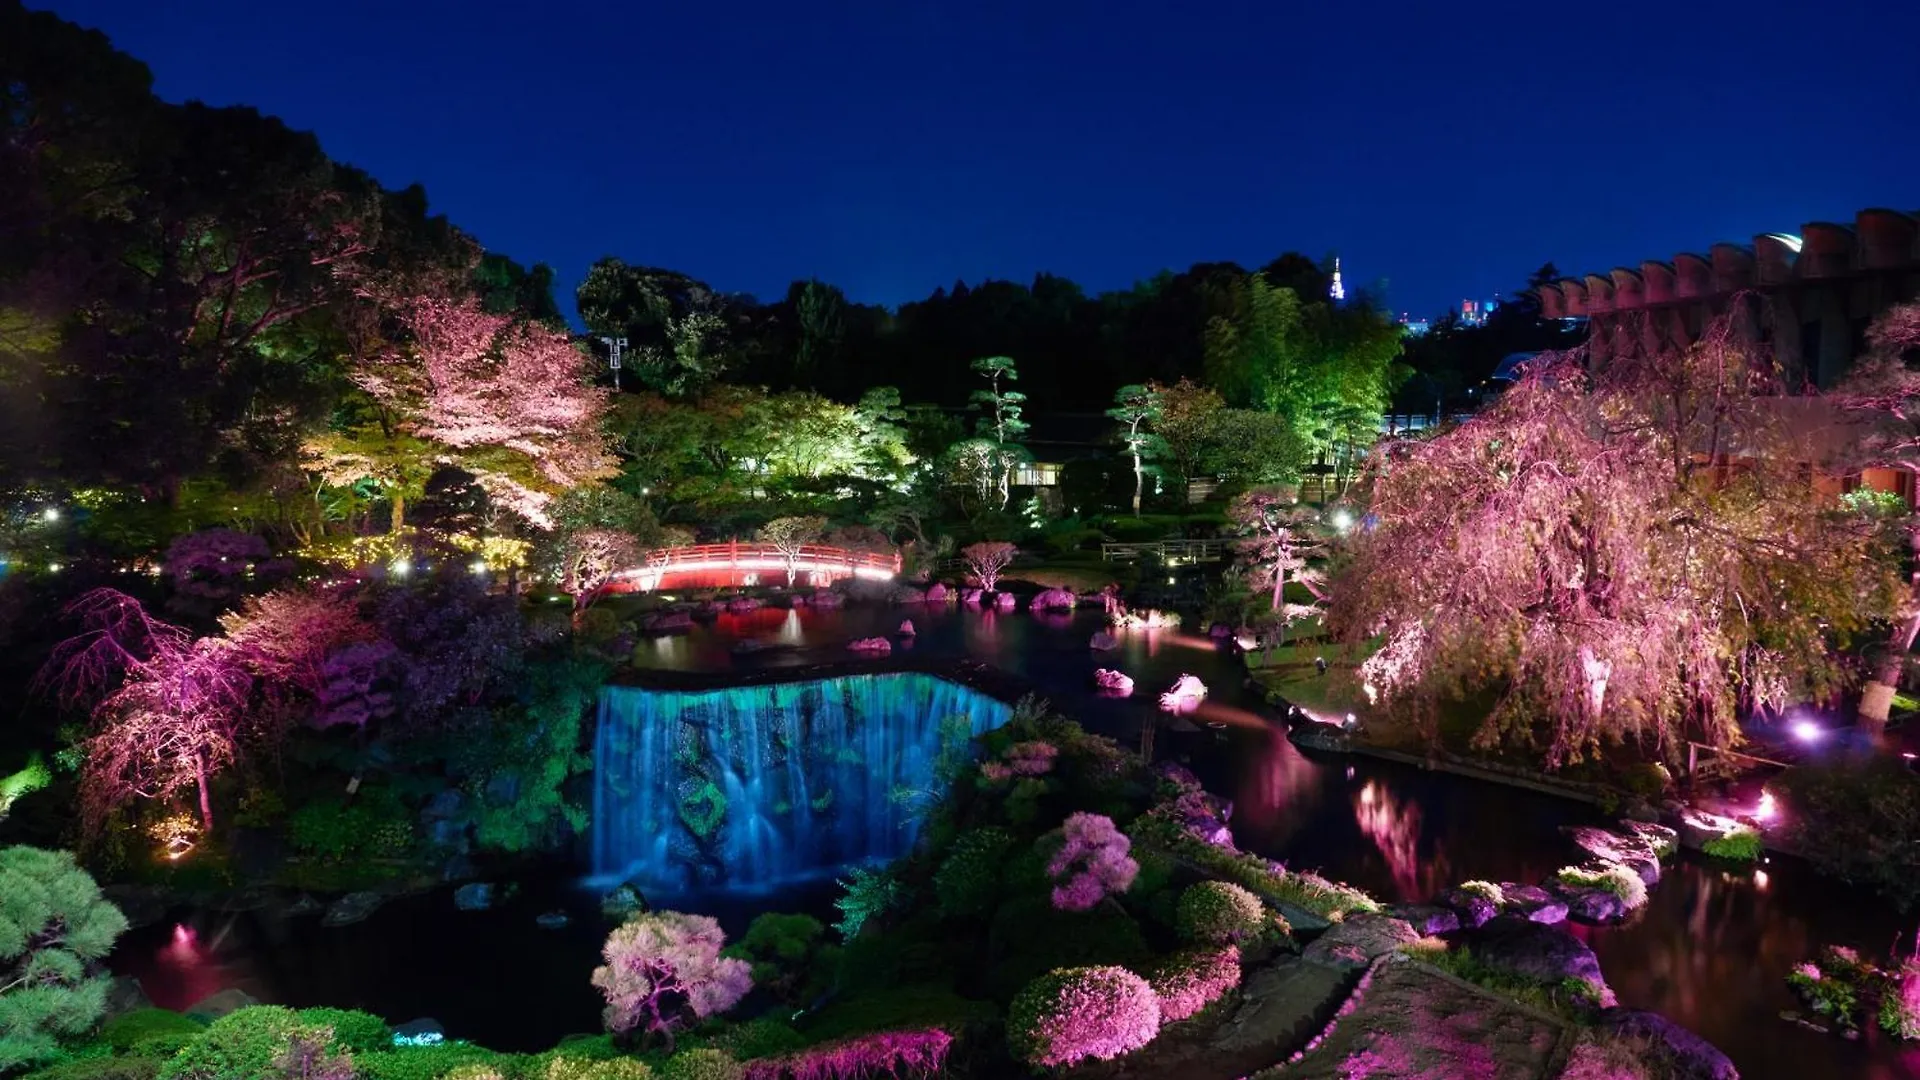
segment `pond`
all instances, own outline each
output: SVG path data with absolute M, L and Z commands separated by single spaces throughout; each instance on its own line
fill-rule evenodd
M 1176 630 L 1123 634 L 1117 651 L 1096 655 L 1086 645 L 1102 621 L 1096 612 L 1051 617 L 974 611 L 856 608 L 836 611 L 763 609 L 639 644 L 635 662 L 669 671 L 759 671 L 846 660 L 848 640 L 892 632 L 905 617 L 917 624 L 910 655 L 982 661 L 1021 677 L 1091 729 L 1137 746 L 1158 694 L 1184 673 L 1199 676 L 1212 690 L 1199 712 L 1155 733 L 1155 755 L 1188 761 L 1212 789 L 1235 799 L 1235 834 L 1241 846 L 1396 900 L 1420 900 L 1461 879 L 1536 881 L 1578 857 L 1559 827 L 1598 820 L 1591 808 L 1540 794 L 1367 759 L 1303 754 L 1244 685 L 1239 663 L 1201 635 Z M 229 985 L 274 1002 L 364 1007 L 395 1022 L 432 1015 L 458 1036 L 506 1049 L 540 1050 L 567 1033 L 597 1030 L 599 1001 L 586 980 L 605 932 L 584 863 L 559 865 L 493 911 L 456 912 L 446 891 L 395 901 L 361 925 L 321 930 L 310 917 L 287 920 L 248 914 L 183 913 L 177 921 L 130 933 L 114 957 L 115 969 L 138 976 L 157 1004 L 180 1008 Z M 1827 944 L 1845 944 L 1880 957 L 1915 928 L 1869 895 L 1837 886 L 1782 858 L 1749 875 L 1734 875 L 1683 857 L 1655 889 L 1648 908 L 1624 927 L 1576 929 L 1594 947 L 1622 1004 L 1663 1012 L 1721 1046 L 1750 1080 L 1827 1076 L 1920 1077 L 1920 1050 L 1847 1042 L 1791 1026 L 1778 1015 L 1797 1006 L 1783 981 L 1787 969 Z M 831 916 L 832 881 L 822 877 L 766 895 L 702 903 L 734 933 L 769 906 Z M 1091 685 L 1095 667 L 1117 667 L 1136 679 L 1136 696 L 1125 700 L 1098 696 Z M 559 908 L 575 917 L 565 930 L 540 930 L 533 916 Z

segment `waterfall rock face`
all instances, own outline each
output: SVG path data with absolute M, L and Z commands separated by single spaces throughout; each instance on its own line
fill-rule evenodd
M 601 694 L 595 752 L 593 862 L 596 878 L 635 882 L 649 894 L 762 890 L 835 873 L 846 865 L 896 858 L 910 850 L 942 750 L 1005 724 L 1011 706 L 963 686 L 921 673 L 888 673 L 697 692 L 670 692 L 607 686 Z

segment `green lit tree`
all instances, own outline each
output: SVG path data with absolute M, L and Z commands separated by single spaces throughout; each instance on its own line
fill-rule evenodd
M 1120 438 L 1127 454 L 1131 458 L 1135 483 L 1131 509 L 1136 517 L 1141 513 L 1144 487 L 1145 461 L 1162 451 L 1164 444 L 1155 430 L 1160 416 L 1160 394 L 1148 386 L 1135 384 L 1122 387 L 1116 391 L 1114 405 L 1106 414 L 1122 426 Z
M 19 846 L 0 849 L 0 1074 L 53 1056 L 61 1037 L 80 1035 L 94 1027 L 104 1011 L 109 978 L 99 965 L 128 924 L 119 910 L 101 896 L 98 886 L 67 852 Z

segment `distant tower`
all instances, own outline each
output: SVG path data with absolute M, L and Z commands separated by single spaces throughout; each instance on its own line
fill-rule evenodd
M 1343 302 L 1346 298 L 1346 293 L 1343 285 L 1339 258 L 1335 256 L 1329 295 L 1334 302 Z

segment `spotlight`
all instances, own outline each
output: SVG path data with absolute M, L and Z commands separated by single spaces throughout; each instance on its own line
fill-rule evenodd
M 1802 719 L 1794 722 L 1791 726 L 1791 733 L 1796 739 L 1809 744 L 1817 743 L 1823 739 L 1825 732 L 1821 727 L 1809 720 Z

